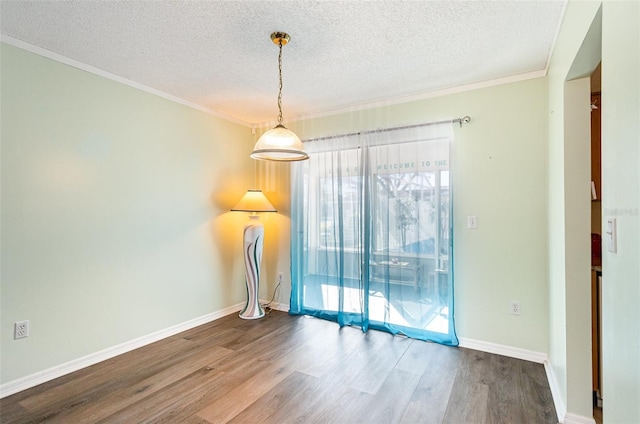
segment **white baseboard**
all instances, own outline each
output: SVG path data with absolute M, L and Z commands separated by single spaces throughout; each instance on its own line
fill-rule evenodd
M 548 355 L 544 353 L 503 345 L 471 339 L 459 338 L 460 347 L 467 348 L 529 361 L 537 363 L 543 364 L 547 377 L 553 400 L 558 417 L 559 423 L 566 424 L 595 424 L 595 420 L 591 417 L 586 417 L 575 414 L 568 413 L 558 385 L 557 379 L 549 361 Z
M 569 413 L 565 413 L 564 421 L 560 421 L 564 424 L 595 424 L 595 420 L 591 417 L 586 417 L 573 414 Z
M 289 312 L 290 306 L 287 302 L 287 304 L 283 303 L 274 302 L 270 304 L 271 309 L 272 309 L 285 312 Z M 268 301 L 261 301 L 261 304 L 265 304 L 269 302 Z
M 4 384 L 0 385 L 0 399 L 92 365 L 190 329 L 207 323 L 241 310 L 245 303 L 243 302 L 223 309 L 164 329 L 59 365 Z M 560 424 L 595 424 L 595 419 L 572 414 L 567 412 L 559 390 L 557 380 L 552 368 L 549 363 L 547 354 L 509 346 L 471 339 L 459 338 L 459 346 L 465 348 L 501 355 L 543 364 L 546 373 Z M 271 309 L 288 312 L 290 304 L 272 302 Z M 268 303 L 262 299 L 261 304 Z
M 566 424 L 595 424 L 595 421 L 593 417 L 587 417 L 567 412 L 567 409 L 561 394 L 555 373 L 549 361 L 546 361 L 544 364 L 547 377 L 552 394 L 558 418 L 559 423 Z
M 570 424 L 578 424 L 578 422 L 567 422 L 566 419 L 566 408 L 562 399 L 554 373 L 549 361 L 548 355 L 544 353 L 503 345 L 471 339 L 459 338 L 459 346 L 465 348 L 496 354 L 543 364 L 552 395 L 552 397 L 557 414 L 559 423 Z
M 62 376 L 130 351 L 155 342 L 179 333 L 215 320 L 240 310 L 244 306 L 244 302 L 223 309 L 155 332 L 123 343 L 50 368 L 4 384 L 0 385 L 0 399 Z
M 539 352 L 513 347 L 473 339 L 459 338 L 459 346 L 465 348 L 496 354 L 537 363 L 544 364 L 548 359 L 547 354 Z
M 551 392 L 558 418 L 559 423 L 565 422 L 566 410 L 566 406 L 560 392 L 557 379 L 554 372 L 552 367 L 549 361 L 545 361 L 544 366 Z

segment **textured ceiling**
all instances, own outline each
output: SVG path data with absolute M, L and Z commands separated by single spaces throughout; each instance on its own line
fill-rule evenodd
M 104 1 L 14 1 L 0 0 L 0 28 L 4 40 L 18 40 L 165 93 L 246 123 L 260 123 L 274 120 L 277 115 L 277 49 L 268 36 L 274 31 L 285 31 L 291 35 L 291 42 L 283 48 L 283 111 L 285 119 L 324 113 L 381 101 L 393 101 L 408 96 L 417 96 L 442 89 L 545 70 L 564 8 L 564 0 L 546 1 L 270 1 Z

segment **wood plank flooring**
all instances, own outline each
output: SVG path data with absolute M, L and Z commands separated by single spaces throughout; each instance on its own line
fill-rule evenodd
M 486 353 L 413 340 L 375 331 L 364 333 L 355 328 L 340 328 L 334 323 L 307 317 L 292 317 L 285 313 L 273 311 L 263 319 L 252 321 L 241 320 L 234 314 L 0 400 L 0 422 L 7 423 L 390 423 L 557 423 L 557 418 L 543 365 Z

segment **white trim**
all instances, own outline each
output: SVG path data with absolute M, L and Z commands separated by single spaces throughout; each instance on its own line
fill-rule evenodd
M 557 380 L 554 373 L 547 354 L 534 351 L 472 339 L 459 338 L 459 347 L 471 349 L 525 360 L 537 363 L 543 364 L 557 414 L 559 423 L 568 424 L 595 424 L 595 420 L 591 417 L 586 417 L 570 413 L 568 413 L 560 391 Z
M 552 41 L 548 55 L 545 67 L 545 72 L 548 73 L 550 65 L 556 46 L 566 14 L 566 12 L 568 1 L 563 1 L 562 8 L 560 17 L 557 28 Z
M 7 383 L 0 385 L 0 399 L 103 361 L 196 327 L 205 324 L 241 310 L 246 302 L 242 302 L 231 306 L 152 333 L 53 367 Z M 545 370 L 560 424 L 595 424 L 595 419 L 567 413 L 558 388 L 558 384 L 546 354 L 514 347 L 476 340 L 463 338 L 459 338 L 459 347 L 482 351 L 544 364 Z M 271 304 L 271 309 L 288 312 L 290 308 L 289 304 L 275 302 Z M 268 303 L 262 299 L 261 304 Z
M 289 312 L 290 308 L 290 306 L 287 302 L 287 304 L 283 303 L 275 303 L 275 302 L 271 305 L 272 309 L 273 309 L 284 312 Z
M 567 413 L 565 404 L 561 396 L 558 384 L 547 354 L 539 352 L 472 339 L 459 338 L 459 347 L 471 349 L 515 358 L 543 364 L 551 392 L 559 423 L 568 424 L 596 424 L 591 421 L 575 421 L 576 418 L 584 419 L 586 418 Z
M 260 305 L 266 305 L 270 303 L 270 305 L 271 309 L 280 311 L 285 312 L 289 312 L 289 304 L 282 303 L 276 302 L 270 302 L 269 300 L 261 299 L 260 300 Z
M 245 303 L 243 302 L 220 310 L 152 333 L 129 341 L 70 361 L 7 383 L 0 385 L 0 399 L 84 368 L 155 342 L 179 333 L 215 320 L 241 310 Z
M 591 417 L 586 417 L 569 413 L 566 413 L 564 419 L 563 424 L 595 424 L 595 420 Z
M 548 360 L 547 354 L 543 353 L 519 348 L 472 339 L 459 338 L 459 346 L 462 347 L 481 351 L 529 361 L 532 362 L 543 364 Z
M 307 120 L 327 117 L 347 113 L 352 113 L 380 107 L 384 107 L 454 94 L 517 82 L 543 77 L 547 76 L 547 70 L 543 69 L 537 71 L 495 79 L 461 85 L 433 91 L 417 93 L 410 95 L 366 103 L 356 104 L 335 109 L 330 109 L 325 111 L 292 117 L 285 117 L 286 124 Z M 259 128 L 269 128 L 273 126 L 274 120 L 254 124 Z
M 1 42 L 99 76 L 160 97 L 205 113 L 252 129 L 252 135 L 256 128 L 271 128 L 275 124 L 273 120 L 256 123 L 252 123 L 202 106 L 153 88 L 114 74 L 65 56 L 7 35 L 1 34 L 0 38 Z M 433 91 L 423 92 L 378 101 L 366 102 L 310 114 L 291 117 L 285 117 L 285 123 L 288 123 L 337 115 L 345 113 L 351 113 L 380 107 L 384 107 L 464 92 L 542 77 L 546 76 L 549 64 L 548 58 L 545 69 L 501 78 L 461 85 Z
M 218 112 L 167 93 L 114 74 L 65 56 L 31 44 L 7 35 L 1 34 L 0 40 L 4 43 L 58 62 L 90 73 L 116 82 L 160 97 L 222 119 L 250 128 L 253 124 L 235 117 Z
M 544 366 L 550 388 L 555 407 L 559 422 L 563 424 L 566 414 L 566 407 L 559 388 L 557 379 L 554 372 L 550 362 L 545 360 Z

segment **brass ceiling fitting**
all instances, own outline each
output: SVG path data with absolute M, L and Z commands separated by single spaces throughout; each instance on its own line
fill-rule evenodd
M 287 44 L 290 40 L 290 36 L 286 33 L 282 32 L 275 32 L 271 34 L 271 40 L 272 40 L 274 44 L 283 46 Z

